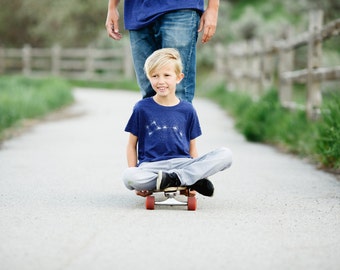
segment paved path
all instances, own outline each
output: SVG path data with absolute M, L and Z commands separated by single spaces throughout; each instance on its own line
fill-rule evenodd
M 197 143 L 201 153 L 223 145 L 231 148 L 234 153 L 234 164 L 228 171 L 220 173 L 211 178 L 217 188 L 213 198 L 198 197 L 198 211 L 190 212 L 185 210 L 164 208 L 151 211 L 144 210 L 144 199 L 136 196 L 122 185 L 120 175 L 126 165 L 125 148 L 127 137 L 123 129 L 133 105 L 139 98 L 139 93 L 116 91 L 94 91 L 77 89 L 75 93 L 77 104 L 68 110 L 72 117 L 39 124 L 20 136 L 7 141 L 0 147 L 0 264 L 2 270 L 97 269 L 101 270 L 110 269 L 210 269 L 261 269 L 297 269 L 331 269 L 338 270 L 340 266 L 340 183 L 332 176 L 290 155 L 283 154 L 265 145 L 248 143 L 234 130 L 232 121 L 213 103 L 197 98 L 194 102 L 199 114 L 204 134 Z

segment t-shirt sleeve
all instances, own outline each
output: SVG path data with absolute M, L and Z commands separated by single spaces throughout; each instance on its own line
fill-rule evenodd
M 203 134 L 202 133 L 201 128 L 198 116 L 196 110 L 193 108 L 191 116 L 190 134 L 190 140 L 192 140 L 198 137 Z
M 138 104 L 136 104 L 133 109 L 132 113 L 127 123 L 124 131 L 131 133 L 136 136 L 139 137 L 138 130 L 140 130 L 139 127 L 139 117 L 140 113 Z

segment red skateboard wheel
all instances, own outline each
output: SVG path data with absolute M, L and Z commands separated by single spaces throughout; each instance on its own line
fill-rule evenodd
M 195 197 L 188 197 L 188 203 L 187 207 L 189 211 L 195 211 L 197 207 L 197 198 Z
M 155 206 L 155 197 L 153 196 L 147 196 L 146 199 L 145 203 L 146 209 L 150 210 L 154 210 Z

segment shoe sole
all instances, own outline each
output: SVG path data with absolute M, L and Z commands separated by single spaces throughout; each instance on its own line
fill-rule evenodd
M 162 180 L 162 172 L 161 169 L 158 173 L 158 175 L 156 183 L 156 190 L 160 190 L 160 188 Z

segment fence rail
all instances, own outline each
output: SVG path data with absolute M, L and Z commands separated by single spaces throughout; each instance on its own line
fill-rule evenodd
M 121 78 L 125 78 L 129 79 L 133 78 L 134 74 L 130 51 L 129 47 L 122 43 L 111 49 L 100 49 L 91 47 L 83 48 L 63 48 L 57 45 L 50 48 L 33 48 L 29 45 L 26 45 L 22 48 L 4 48 L 0 47 L 0 74 L 4 74 L 21 73 L 28 76 L 46 76 L 50 75 L 57 76 L 61 76 L 66 78 L 84 80 L 110 81 Z
M 279 91 L 279 96 L 282 106 L 290 108 L 297 108 L 306 110 L 308 118 L 312 119 L 317 118 L 322 102 L 321 88 L 320 84 L 325 81 L 329 81 L 340 80 L 340 66 L 330 67 L 321 67 L 322 49 L 322 43 L 329 38 L 340 35 L 340 19 L 331 22 L 326 25 L 322 26 L 323 16 L 323 11 L 315 11 L 310 13 L 309 18 L 309 30 L 306 32 L 293 37 L 292 29 L 286 29 L 286 39 L 276 40 L 267 37 L 261 40 L 255 40 L 230 45 L 226 47 L 220 45 L 216 47 L 216 72 L 226 77 L 229 90 L 236 90 L 250 91 L 255 98 L 263 94 L 266 89 L 276 84 Z M 305 83 L 307 87 L 306 100 L 306 105 L 298 104 L 293 101 L 293 83 Z M 307 46 L 306 64 L 306 68 L 301 70 L 294 70 L 295 51 L 302 46 Z M 275 74 L 279 78 L 275 81 Z

